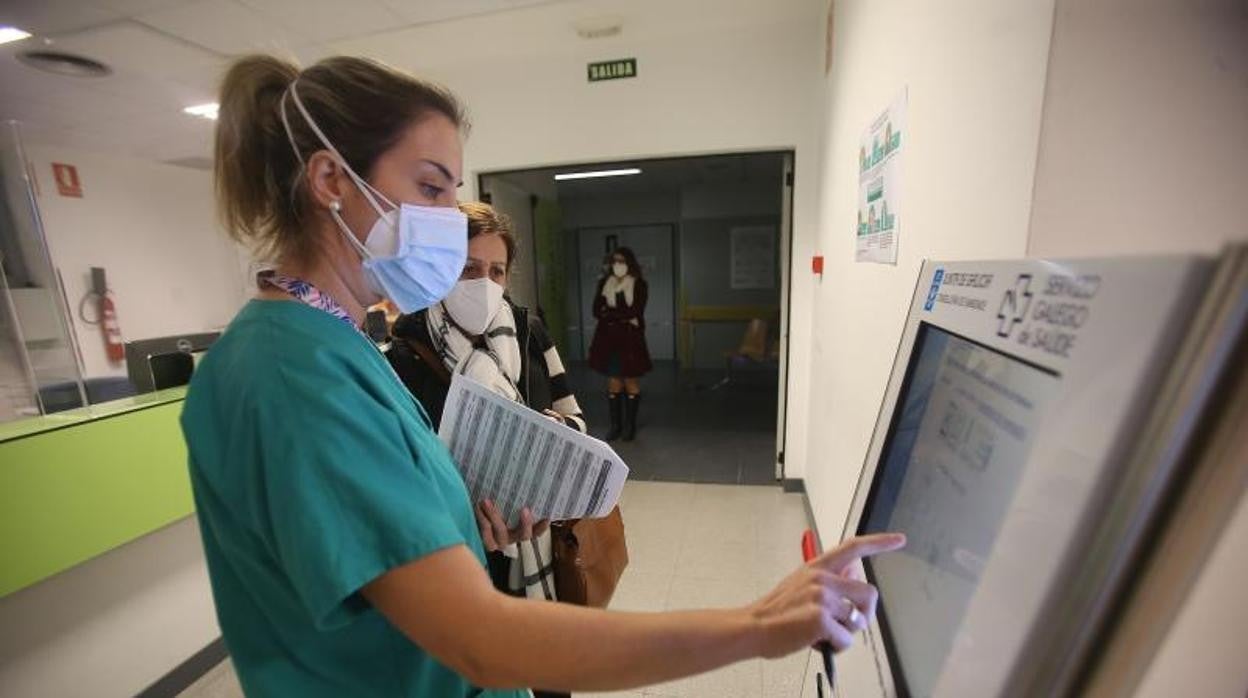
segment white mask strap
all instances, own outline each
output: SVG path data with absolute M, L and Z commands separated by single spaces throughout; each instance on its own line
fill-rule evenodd
M 290 126 L 287 115 L 286 102 L 287 93 L 284 93 L 279 104 L 280 117 L 289 142 L 296 157 L 302 167 L 306 167 L 304 160 L 293 136 L 293 131 Z
M 290 85 L 287 91 L 307 124 L 322 143 L 335 157 L 340 164 L 360 189 L 362 193 L 379 215 L 384 217 L 388 212 L 377 202 L 378 197 L 393 209 L 397 211 L 398 207 L 364 180 L 352 169 L 345 159 L 331 143 L 312 118 L 299 97 L 296 89 L 297 77 Z M 281 101 L 281 116 L 289 139 L 297 157 L 301 163 L 305 163 L 294 141 L 293 134 L 286 119 L 285 104 L 285 95 Z
M 366 248 L 352 233 L 336 208 L 330 208 L 330 214 L 344 236 L 356 250 L 363 260 L 367 260 L 373 258 L 373 253 Z

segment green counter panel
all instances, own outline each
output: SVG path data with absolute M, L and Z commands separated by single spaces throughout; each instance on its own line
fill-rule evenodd
M 184 442 L 178 420 L 184 403 L 177 400 L 0 442 L 0 596 L 7 595 L 194 513 Z

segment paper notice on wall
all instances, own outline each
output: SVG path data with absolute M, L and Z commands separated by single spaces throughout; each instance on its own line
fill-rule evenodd
M 554 421 L 525 406 L 502 397 L 481 384 L 461 375 L 454 375 L 445 406 L 438 436 L 447 444 L 467 486 L 472 502 L 493 499 L 510 527 L 519 524 L 521 508 L 529 507 L 536 521 L 604 517 L 614 509 L 630 470 L 611 448 L 600 441 Z
M 777 235 L 776 228 L 772 226 L 747 226 L 730 228 L 730 287 L 735 290 L 756 289 L 775 289 Z
M 896 264 L 898 237 L 901 225 L 900 184 L 900 167 L 906 132 L 907 91 L 903 91 L 890 107 L 873 120 L 863 135 L 858 156 L 859 184 L 855 255 L 856 262 Z

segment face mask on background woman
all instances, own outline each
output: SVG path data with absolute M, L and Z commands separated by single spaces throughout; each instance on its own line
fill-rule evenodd
M 503 302 L 504 288 L 489 278 L 461 279 L 445 299 L 443 303 L 454 322 L 468 334 L 474 336 L 483 334 L 499 311 Z

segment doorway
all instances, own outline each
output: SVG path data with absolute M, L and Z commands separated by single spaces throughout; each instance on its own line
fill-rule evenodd
M 785 385 L 792 178 L 792 151 L 772 151 L 540 167 L 479 174 L 478 192 L 512 220 L 520 242 L 508 292 L 517 303 L 537 309 L 549 328 L 593 435 L 602 437 L 610 426 L 605 378 L 589 368 L 587 360 L 597 325 L 592 306 L 607 272 L 603 259 L 622 246 L 633 250 L 649 290 L 643 334 L 655 368 L 643 378 L 637 440 L 612 444 L 632 469 L 632 479 L 732 484 L 772 484 L 783 477 Z

